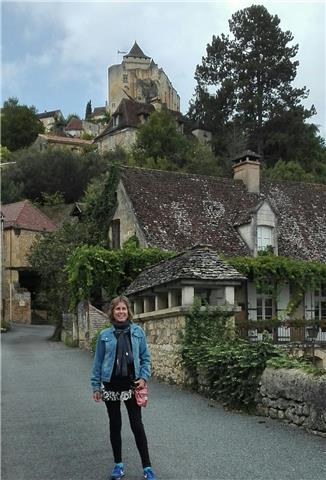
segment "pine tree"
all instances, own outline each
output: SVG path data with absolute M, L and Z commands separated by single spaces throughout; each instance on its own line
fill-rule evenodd
M 226 131 L 236 122 L 237 128 L 250 139 L 248 146 L 263 154 L 268 135 L 264 127 L 267 123 L 291 110 L 295 109 L 303 122 L 315 113 L 314 107 L 308 110 L 301 107 L 301 101 L 308 96 L 307 88 L 293 88 L 292 83 L 296 75 L 298 61 L 294 60 L 298 50 L 298 45 L 290 45 L 293 39 L 291 31 L 282 31 L 279 18 L 270 14 L 263 5 L 253 5 L 250 7 L 236 12 L 229 21 L 230 37 L 223 34 L 213 38 L 212 43 L 207 46 L 207 55 L 202 60 L 202 64 L 197 66 L 195 77 L 197 81 L 195 99 L 190 106 L 189 117 L 203 123 L 214 132 L 217 137 L 227 138 Z M 215 86 L 216 93 L 211 92 Z
M 89 120 L 92 114 L 92 108 L 91 101 L 90 99 L 86 106 L 85 116 L 85 120 Z

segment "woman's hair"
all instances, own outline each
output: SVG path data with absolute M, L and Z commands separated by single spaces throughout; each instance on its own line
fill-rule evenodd
M 117 297 L 113 298 L 110 305 L 108 314 L 110 321 L 114 320 L 113 313 L 114 308 L 116 307 L 118 303 L 122 302 L 126 305 L 128 312 L 128 320 L 132 320 L 133 316 L 131 309 L 131 306 L 129 300 L 126 296 L 121 295 Z

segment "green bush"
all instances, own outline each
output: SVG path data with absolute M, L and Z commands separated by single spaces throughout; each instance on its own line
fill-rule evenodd
M 192 376 L 196 378 L 199 371 L 204 375 L 208 386 L 209 394 L 214 398 L 220 400 L 226 405 L 239 407 L 244 406 L 249 407 L 253 405 L 260 378 L 268 359 L 279 354 L 278 349 L 271 342 L 266 339 L 260 342 L 252 343 L 237 336 L 230 321 L 230 314 L 218 308 L 212 310 L 202 307 L 196 302 L 193 308 L 186 317 L 185 332 L 182 339 L 182 355 L 184 364 Z

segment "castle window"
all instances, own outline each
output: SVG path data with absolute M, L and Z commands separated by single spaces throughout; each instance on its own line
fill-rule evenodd
M 123 74 L 123 83 L 128 83 L 128 74 Z
M 273 250 L 274 248 L 274 234 L 273 236 L 274 231 L 273 227 L 267 226 L 258 226 L 257 229 L 257 250 L 259 251 L 263 251 L 268 249 L 268 247 L 272 247 Z

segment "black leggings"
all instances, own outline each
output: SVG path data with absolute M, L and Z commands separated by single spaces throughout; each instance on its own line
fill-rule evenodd
M 141 407 L 137 406 L 134 395 L 132 398 L 124 402 L 126 406 L 128 413 L 131 429 L 134 435 L 136 443 L 142 462 L 143 468 L 151 466 L 148 450 L 148 447 L 146 435 L 142 421 L 141 412 Z M 122 402 L 118 401 L 107 401 L 105 402 L 109 418 L 110 430 L 110 437 L 115 463 L 122 463 L 122 452 L 121 431 L 122 423 L 120 406 Z

